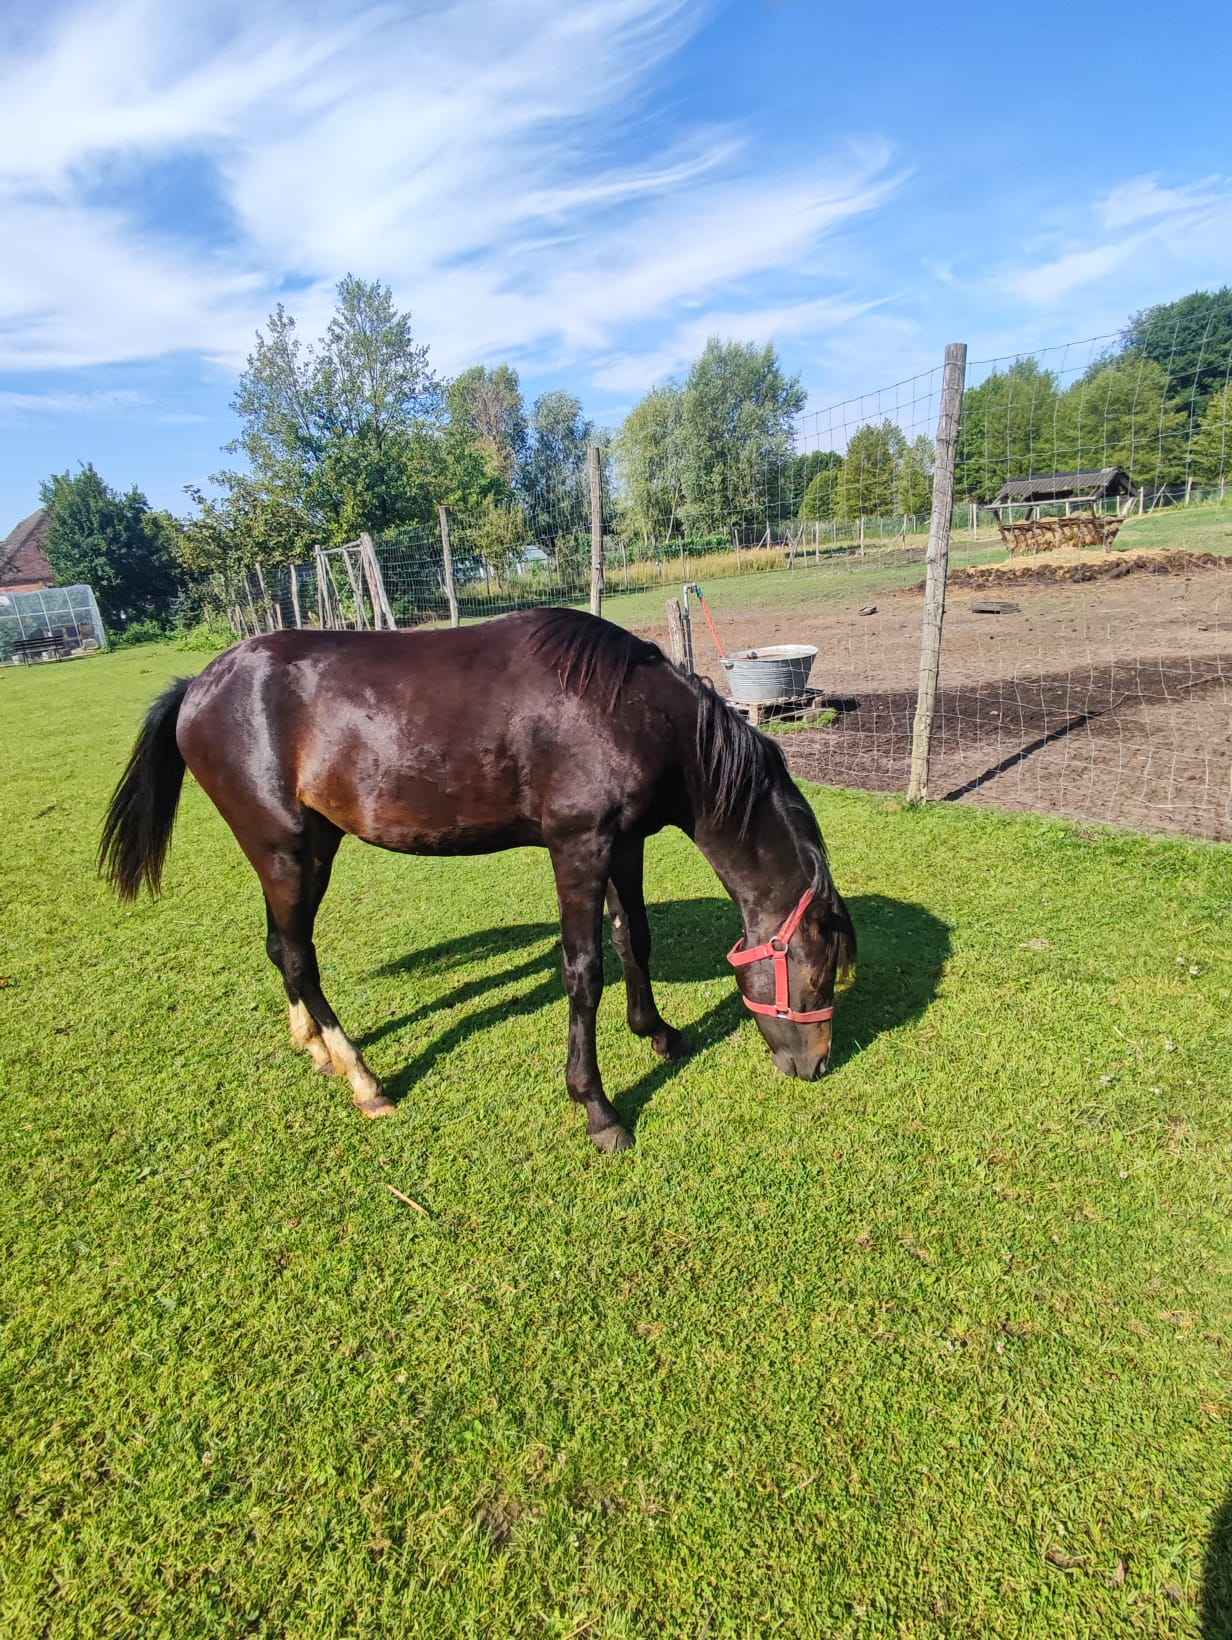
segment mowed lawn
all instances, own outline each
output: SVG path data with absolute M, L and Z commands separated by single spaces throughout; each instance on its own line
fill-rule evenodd
M 290 1046 L 255 880 L 216 813 L 189 783 L 161 903 L 119 908 L 92 875 L 100 813 L 148 698 L 204 659 L 155 648 L 0 674 L 2 1186 L 0 1197 L 0 1631 L 6 1636 L 292 1636 L 1226 1635 L 1232 1633 L 1232 1200 L 1232 854 L 943 805 L 920 813 L 863 793 L 811 792 L 860 930 L 863 961 L 838 1018 L 836 1068 L 815 1086 L 776 1077 L 723 960 L 739 921 L 700 854 L 674 833 L 648 850 L 660 1002 L 698 1051 L 669 1069 L 626 1033 L 614 958 L 598 1031 L 604 1076 L 638 1143 L 628 1156 L 600 1158 L 562 1090 L 565 1023 L 547 856 L 531 851 L 471 861 L 406 860 L 348 843 L 318 927 L 326 990 L 403 1107 L 371 1125 Z

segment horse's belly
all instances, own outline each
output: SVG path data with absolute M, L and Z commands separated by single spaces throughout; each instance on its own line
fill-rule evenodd
M 432 826 L 420 820 L 410 820 L 400 823 L 383 820 L 380 824 L 354 831 L 361 840 L 388 850 L 412 854 L 445 856 L 490 853 L 516 847 L 542 844 L 542 835 L 537 825 L 524 820 L 489 822 L 460 818 L 445 826 Z

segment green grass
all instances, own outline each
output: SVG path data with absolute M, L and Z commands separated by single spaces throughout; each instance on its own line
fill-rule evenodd
M 916 812 L 865 794 L 813 792 L 864 945 L 859 977 L 840 1010 L 836 1069 L 817 1086 L 776 1078 L 723 961 L 738 920 L 700 856 L 674 833 L 649 848 L 660 1003 L 699 1051 L 667 1069 L 626 1033 L 617 992 L 604 999 L 598 1040 L 608 1088 L 639 1141 L 625 1158 L 593 1154 L 561 1087 L 565 1024 L 546 857 L 530 851 L 472 861 L 404 860 L 348 843 L 319 926 L 327 991 L 404 1108 L 371 1126 L 289 1046 L 254 877 L 202 793 L 188 787 L 161 904 L 120 909 L 91 874 L 99 815 L 146 700 L 192 657 L 152 649 L 0 674 L 4 833 L 0 1026 L 4 1177 L 0 1206 L 0 1630 L 7 1636 L 972 1636 L 1232 1634 L 1229 1430 L 1232 863 L 1227 851 L 944 806 Z M 428 1207 L 429 1220 L 394 1198 L 390 1184 Z

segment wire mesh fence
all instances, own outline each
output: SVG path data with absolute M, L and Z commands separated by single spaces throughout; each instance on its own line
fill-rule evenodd
M 1232 458 L 1231 359 L 1188 347 L 1182 376 L 1169 364 L 1166 340 L 1129 355 L 1109 337 L 970 365 L 953 461 L 944 636 L 933 719 L 931 795 L 1232 838 L 1232 724 L 1226 689 L 1232 669 L 1232 496 L 1227 485 Z M 710 461 L 668 425 L 655 438 L 597 435 L 598 509 L 593 504 L 584 449 L 538 468 L 534 483 L 470 511 L 440 508 L 435 524 L 363 536 L 294 565 L 254 570 L 227 593 L 227 610 L 238 634 L 294 626 L 402 629 L 471 621 L 541 604 L 589 604 L 597 547 L 602 561 L 605 615 L 667 643 L 668 605 L 688 584 L 703 584 L 729 650 L 790 641 L 816 645 L 813 694 L 776 725 L 798 772 L 832 783 L 895 791 L 907 787 L 920 673 L 921 634 L 943 378 L 941 367 L 796 418 L 785 441 L 773 433 Z M 722 684 L 725 669 L 700 632 L 695 664 Z

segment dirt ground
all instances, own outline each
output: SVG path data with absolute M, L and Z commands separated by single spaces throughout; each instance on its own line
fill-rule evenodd
M 939 706 L 934 732 L 930 795 L 1225 840 L 1232 834 L 1232 562 L 1207 555 L 1171 554 L 1091 579 L 1055 578 L 1055 568 L 1015 565 L 1013 576 L 957 572 L 947 600 Z M 868 591 L 781 613 L 715 614 L 728 649 L 799 640 L 820 650 L 811 681 L 839 711 L 830 728 L 787 735 L 782 742 L 794 772 L 809 779 L 876 790 L 903 790 L 907 782 L 918 667 L 921 596 L 919 587 L 891 590 L 875 599 L 876 613 L 860 615 Z M 706 629 L 694 620 L 698 669 L 722 678 Z M 972 607 L 994 596 L 1017 606 L 1010 613 L 980 614 Z M 646 634 L 666 644 L 666 628 L 646 627 Z

